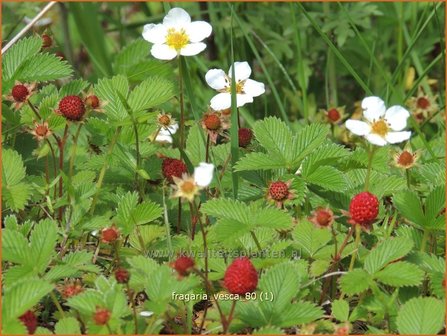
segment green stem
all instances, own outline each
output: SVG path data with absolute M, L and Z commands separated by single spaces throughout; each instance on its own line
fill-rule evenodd
M 65 314 L 62 308 L 53 291 L 51 291 L 50 294 L 50 296 L 57 309 L 63 318 L 65 317 Z
M 73 142 L 72 154 L 71 155 L 69 165 L 69 178 L 71 181 L 73 174 L 74 160 L 75 160 L 77 149 L 77 144 L 81 129 L 83 125 L 84 124 L 80 123 L 77 129 Z
M 426 229 L 425 229 L 423 233 L 423 237 L 422 238 L 420 250 L 421 252 L 425 252 L 426 247 L 428 239 L 430 235 L 430 231 Z
M 250 233 L 260 253 L 261 251 L 262 253 L 262 248 L 260 243 L 254 231 L 250 231 Z
M 109 147 L 105 158 L 104 159 L 104 163 L 100 172 L 97 183 L 96 184 L 96 189 L 90 210 L 90 214 L 91 216 L 94 212 L 95 208 L 99 194 L 108 165 L 108 160 L 112 153 L 117 140 L 122 128 L 120 125 L 116 130 L 114 135 L 109 145 Z
M 373 145 L 372 150 L 369 146 L 368 158 L 367 175 L 366 173 L 364 189 L 366 191 L 368 191 L 369 187 L 370 178 L 372 167 L 372 163 L 374 155 L 376 149 Z
M 138 170 L 141 169 L 141 157 L 139 141 L 139 140 L 138 126 L 132 114 L 132 122 L 135 136 L 136 158 L 137 170 L 135 173 L 135 180 L 137 187 L 138 185 L 140 199 L 142 200 L 144 196 L 144 185 L 139 177 Z
M 171 237 L 171 233 L 168 215 L 168 212 L 166 200 L 166 193 L 165 186 L 163 186 L 163 199 L 164 219 L 165 229 L 166 231 L 167 243 L 170 257 L 174 256 L 173 255 L 173 251 Z
M 353 270 L 356 258 L 357 255 L 359 251 L 358 251 L 360 244 L 361 230 L 361 226 L 357 224 L 356 224 L 355 228 L 356 234 L 355 243 L 355 248 L 353 254 L 352 254 L 350 263 L 349 268 L 349 272 L 351 272 Z
M 184 103 L 183 82 L 183 69 L 181 60 L 181 56 L 178 57 L 179 65 L 178 63 L 179 69 L 179 88 L 180 110 L 180 125 L 179 130 L 180 144 L 180 148 L 184 149 L 185 145 L 185 124 L 184 107 Z
M 409 169 L 406 169 L 405 172 L 406 176 L 407 188 L 410 189 L 411 185 L 410 173 Z

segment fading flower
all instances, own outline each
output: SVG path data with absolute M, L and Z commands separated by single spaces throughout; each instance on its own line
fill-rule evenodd
M 50 130 L 47 122 L 39 123 L 35 121 L 34 122 L 34 128 L 30 129 L 29 132 L 30 133 L 39 141 L 41 141 L 47 138 L 52 135 L 52 134 L 51 130 Z
M 426 95 L 421 87 L 419 87 L 417 97 L 411 97 L 406 103 L 410 110 L 414 116 L 417 122 L 421 123 L 429 117 L 434 113 L 438 111 L 439 107 L 437 103 L 436 104 L 437 95 L 433 96 Z
M 12 89 L 10 94 L 5 96 L 5 99 L 13 103 L 13 107 L 15 111 L 21 108 L 35 92 L 36 83 L 23 83 L 16 81 L 15 84 Z
M 172 135 L 174 135 L 177 131 L 179 129 L 179 125 L 177 123 L 173 123 L 173 124 L 166 126 L 160 126 L 160 128 L 152 135 L 149 138 L 154 141 L 162 143 L 168 143 L 172 144 L 173 140 Z
M 203 129 L 207 132 L 211 139 L 212 143 L 216 143 L 219 135 L 224 136 L 224 131 L 230 128 L 230 122 L 229 118 L 225 116 L 218 112 L 208 112 L 203 115 L 201 124 Z
M 340 107 L 333 107 L 329 108 L 326 110 L 321 110 L 324 114 L 328 123 L 337 124 L 341 122 L 344 116 L 345 109 L 345 105 Z
M 313 211 L 311 216 L 309 218 L 310 221 L 318 227 L 329 227 L 333 224 L 334 220 L 334 214 L 332 210 L 328 208 L 324 208 L 320 207 Z
M 243 106 L 247 103 L 253 102 L 253 98 L 259 96 L 265 92 L 265 85 L 249 78 L 251 74 L 252 70 L 247 62 L 235 62 L 234 65 L 236 89 L 236 97 L 237 107 Z M 221 69 L 211 69 L 206 73 L 205 78 L 209 86 L 219 92 L 219 93 L 212 98 L 210 102 L 211 109 L 218 111 L 228 109 L 231 107 L 231 86 L 232 66 L 229 70 L 228 75 Z
M 407 126 L 407 120 L 410 115 L 408 111 L 401 106 L 391 106 L 390 108 L 386 109 L 384 101 L 378 97 L 371 96 L 363 99 L 362 103 L 363 115 L 367 122 L 350 119 L 346 121 L 346 127 L 354 134 L 365 137 L 370 143 L 379 146 L 383 146 L 389 143 L 392 144 L 399 143 L 409 139 L 411 135 L 411 131 L 401 131 Z
M 399 168 L 405 169 L 409 169 L 413 167 L 416 163 L 418 160 L 420 156 L 420 151 L 416 151 L 414 152 L 409 148 L 410 147 L 406 145 L 404 149 L 394 153 L 393 157 L 394 165 Z
M 164 18 L 162 24 L 149 24 L 145 25 L 142 35 L 145 40 L 152 43 L 151 53 L 155 58 L 163 60 L 170 60 L 179 55 L 186 56 L 193 56 L 198 54 L 206 48 L 206 44 L 201 41 L 210 36 L 212 31 L 211 25 L 204 21 L 199 21 L 191 22 L 191 17 L 186 11 L 180 8 L 172 8 Z

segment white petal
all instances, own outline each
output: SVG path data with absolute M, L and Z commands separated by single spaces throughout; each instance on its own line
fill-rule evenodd
M 190 16 L 186 11 L 181 8 L 172 8 L 164 18 L 163 20 L 163 24 L 170 28 L 176 28 L 178 29 L 185 28 L 190 24 L 191 20 Z
M 231 94 L 229 93 L 219 93 L 212 98 L 210 102 L 210 105 L 213 110 L 218 111 L 230 108 L 231 106 Z
M 169 131 L 169 134 L 175 134 L 179 128 L 179 126 L 177 123 L 169 126 L 168 127 L 167 131 Z
M 146 24 L 144 27 L 142 35 L 145 40 L 152 43 L 157 44 L 162 44 L 165 42 L 167 33 L 167 27 L 161 24 Z
M 236 62 L 234 63 L 235 71 L 235 80 L 236 82 L 248 79 L 250 77 L 251 73 L 251 69 L 248 63 L 249 62 Z M 234 66 L 231 66 L 228 74 L 231 79 L 232 76 L 232 67 Z
M 383 100 L 379 97 L 371 96 L 372 97 L 367 97 L 362 100 L 362 108 L 364 111 L 363 113 L 366 119 L 371 122 L 378 119 L 384 115 L 386 110 L 385 104 Z
M 177 55 L 177 53 L 175 49 L 171 48 L 165 44 L 154 44 L 151 49 L 151 52 L 152 56 L 158 59 L 163 60 L 170 60 L 174 59 Z
M 247 103 L 251 103 L 253 102 L 253 98 L 251 95 L 245 94 L 237 94 L 236 97 L 237 103 L 237 107 L 241 107 L 245 105 Z M 231 93 L 230 95 L 230 101 L 231 99 Z
M 386 111 L 385 116 L 386 121 L 390 124 L 391 129 L 395 131 L 400 131 L 406 127 L 408 116 L 409 118 L 410 114 L 406 109 L 401 106 L 392 106 Z
M 385 136 L 386 141 L 392 144 L 400 143 L 409 139 L 411 135 L 411 132 L 409 131 L 405 131 L 401 132 L 390 132 Z
M 207 84 L 212 88 L 216 90 L 221 90 L 227 88 L 229 85 L 226 75 L 224 71 L 220 69 L 211 69 L 206 73 L 205 77 Z
M 259 96 L 264 93 L 265 93 L 265 87 L 264 83 L 249 79 L 247 79 L 244 84 L 243 91 L 247 94 L 253 97 L 255 97 Z
M 199 42 L 210 36 L 212 31 L 212 26 L 208 23 L 204 21 L 195 21 L 188 25 L 186 29 L 186 34 L 188 35 L 190 42 Z
M 139 314 L 140 316 L 145 317 L 149 317 L 153 315 L 154 313 L 151 311 L 141 311 Z
M 366 139 L 371 143 L 378 146 L 384 146 L 387 144 L 387 140 L 386 142 L 385 139 L 378 135 L 373 133 L 370 133 L 365 136 Z
M 188 44 L 180 50 L 180 54 L 183 56 L 193 56 L 198 54 L 203 51 L 206 47 L 206 45 L 207 44 L 199 42 L 201 43 L 194 43 Z
M 164 130 L 161 130 L 158 134 L 156 138 L 155 137 L 155 141 L 165 143 L 173 143 L 173 139 L 171 135 L 166 133 L 162 132 Z
M 353 133 L 360 136 L 364 136 L 370 133 L 371 129 L 371 127 L 366 123 L 362 121 L 350 119 L 348 120 L 347 120 L 345 124 L 347 129 L 348 129 Z
M 196 184 L 200 187 L 207 187 L 211 182 L 213 178 L 214 169 L 214 165 L 203 162 L 201 162 L 198 167 L 195 167 L 194 172 L 194 179 Z

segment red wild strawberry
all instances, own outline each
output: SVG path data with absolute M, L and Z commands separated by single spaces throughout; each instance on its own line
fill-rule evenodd
M 41 36 L 42 40 L 42 48 L 48 48 L 52 46 L 53 42 L 52 38 L 49 35 L 45 34 L 44 34 Z
M 110 227 L 102 229 L 101 234 L 101 241 L 107 243 L 113 242 L 117 240 L 119 236 L 119 232 L 115 225 L 113 225 Z
M 64 285 L 60 291 L 63 298 L 67 299 L 77 295 L 83 292 L 85 290 L 84 289 L 80 283 L 81 282 L 75 282 L 71 283 L 68 283 Z
M 214 131 L 220 128 L 221 124 L 221 121 L 218 115 L 213 113 L 209 114 L 206 114 L 203 119 L 203 122 L 205 126 L 208 130 L 210 130 Z
M 377 217 L 379 209 L 379 202 L 376 196 L 368 192 L 361 192 L 353 197 L 350 203 L 349 212 L 350 210 L 351 220 L 355 223 L 364 226 L 371 224 Z
M 84 103 L 80 97 L 73 95 L 71 96 L 67 96 L 62 99 L 59 103 L 59 112 L 67 119 L 73 121 L 77 121 L 81 120 L 85 113 L 85 107 Z
M 276 201 L 282 201 L 286 199 L 288 197 L 289 193 L 289 187 L 286 182 L 279 181 L 275 181 L 277 182 L 272 182 L 269 187 L 269 194 L 272 199 Z
M 93 316 L 93 319 L 96 325 L 105 325 L 107 324 L 109 320 L 111 315 L 110 311 L 104 308 L 97 307 L 95 312 Z
M 325 208 L 317 208 L 312 214 L 311 218 L 310 216 L 310 221 L 319 227 L 327 227 L 331 225 L 333 223 L 334 219 L 333 213 L 331 209 Z
M 242 295 L 247 293 L 252 292 L 256 289 L 258 282 L 258 275 L 256 270 L 250 260 L 246 257 L 241 257 L 234 260 L 232 264 L 229 265 L 225 273 L 224 278 L 224 284 L 226 288 L 230 293 Z
M 19 320 L 25 325 L 27 329 L 29 334 L 34 334 L 35 330 L 36 332 L 38 321 L 37 323 L 37 318 L 33 311 L 29 310 L 19 317 Z
M 95 95 L 89 95 L 85 100 L 85 102 L 86 106 L 91 107 L 89 108 L 95 109 L 99 107 L 100 103 L 99 98 Z
M 253 134 L 251 129 L 247 128 L 240 128 L 238 131 L 239 146 L 244 148 L 248 146 L 251 142 Z
M 27 87 L 25 85 L 21 84 L 16 84 L 12 89 L 12 95 L 13 99 L 17 102 L 23 102 L 26 100 L 29 93 L 29 91 Z
M 130 274 L 128 270 L 124 268 L 118 268 L 115 272 L 115 279 L 116 279 L 118 283 L 122 283 L 123 284 L 128 283 L 130 276 Z
M 187 168 L 184 162 L 180 160 L 171 158 L 166 158 L 163 160 L 162 167 L 162 173 L 165 178 L 170 182 L 172 183 L 173 182 L 173 178 L 174 176 L 180 178 L 181 178 L 184 173 L 187 173 Z
M 179 275 L 184 276 L 188 275 L 191 268 L 193 268 L 195 264 L 194 260 L 188 256 L 182 255 L 183 256 L 179 256 L 172 264 L 172 267 L 177 271 Z

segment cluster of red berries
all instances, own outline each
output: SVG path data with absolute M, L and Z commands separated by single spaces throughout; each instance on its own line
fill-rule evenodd
M 270 184 L 268 191 L 269 195 L 273 200 L 278 201 L 283 201 L 288 198 L 289 192 L 289 188 L 288 184 L 282 181 L 275 181 Z
M 253 133 L 251 129 L 247 128 L 241 128 L 238 130 L 238 134 L 239 146 L 244 148 L 248 146 L 251 142 L 252 141 Z
M 218 115 L 214 113 L 210 113 L 212 114 L 206 114 L 204 117 L 203 122 L 205 126 L 208 130 L 210 130 L 214 131 L 219 129 L 221 125 L 221 121 Z
M 25 85 L 21 84 L 16 84 L 12 89 L 12 95 L 13 99 L 17 102 L 24 102 L 29 94 L 29 90 L 28 89 Z
M 224 278 L 224 284 L 226 288 L 229 292 L 233 294 L 237 294 L 241 295 L 255 291 L 258 283 L 258 274 L 256 270 L 250 260 L 246 257 L 241 257 L 234 260 L 228 267 L 225 273 Z
M 353 197 L 350 203 L 349 210 L 352 222 L 359 225 L 363 226 L 367 226 L 373 223 L 377 217 L 379 210 L 379 202 L 376 196 L 369 192 L 361 192 Z
M 172 264 L 172 266 L 177 272 L 180 276 L 184 276 L 188 275 L 191 270 L 194 266 L 195 264 L 194 260 L 190 257 L 185 255 L 180 255 Z
M 177 159 L 169 158 L 165 158 L 162 163 L 162 173 L 163 175 L 168 181 L 172 183 L 173 181 L 173 177 L 181 178 L 184 173 L 187 173 L 187 169 L 186 164 L 182 161 Z
M 78 96 L 74 95 L 70 95 L 65 97 L 60 100 L 58 108 L 60 114 L 62 114 L 67 120 L 74 121 L 80 121 L 84 115 L 86 110 L 85 105 L 82 99 Z

